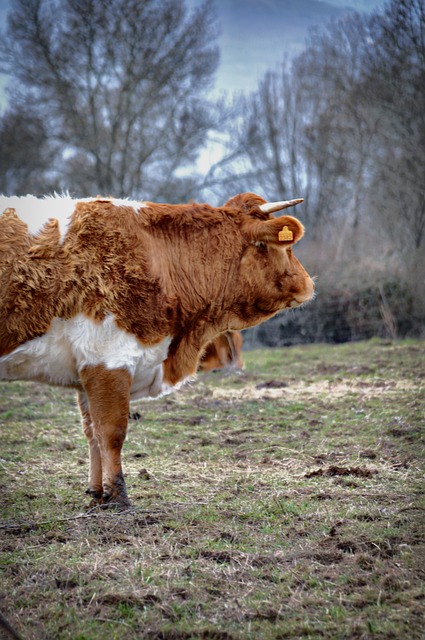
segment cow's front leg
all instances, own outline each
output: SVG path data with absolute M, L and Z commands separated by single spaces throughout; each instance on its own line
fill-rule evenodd
M 92 432 L 88 428 L 88 433 L 90 452 L 90 468 L 89 489 L 93 496 L 103 503 L 114 504 L 124 508 L 129 505 L 121 462 L 121 451 L 126 435 L 128 420 L 131 377 L 128 371 L 123 369 L 108 370 L 102 365 L 85 367 L 80 373 L 80 377 L 88 402 L 88 413 L 91 418 Z M 101 474 L 101 487 L 99 487 L 99 470 Z

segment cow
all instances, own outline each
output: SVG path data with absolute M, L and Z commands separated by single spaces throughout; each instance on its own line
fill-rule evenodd
M 70 196 L 38 198 L 32 196 L 0 198 L 0 296 L 0 380 L 29 380 L 75 388 L 89 450 L 89 475 L 87 492 L 95 504 L 127 508 L 129 504 L 120 455 L 126 437 L 130 400 L 163 395 L 195 375 L 204 346 L 226 331 L 238 331 L 265 321 L 283 309 L 297 307 L 313 298 L 315 285 L 292 251 L 305 232 L 302 223 L 292 216 L 273 217 L 273 213 L 300 203 L 302 199 L 268 203 L 257 194 L 238 194 L 219 207 L 196 203 L 175 205 L 97 197 L 74 200 Z
M 241 354 L 243 339 L 240 331 L 228 331 L 218 336 L 211 342 L 206 347 L 199 361 L 199 370 L 205 372 L 220 369 L 232 369 L 238 371 L 242 370 L 243 366 Z

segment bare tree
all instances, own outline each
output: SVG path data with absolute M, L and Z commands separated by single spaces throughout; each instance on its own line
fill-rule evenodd
M 31 111 L 43 124 L 49 145 L 55 151 L 54 174 L 50 171 L 50 184 L 85 194 L 98 193 L 176 200 L 190 195 L 196 183 L 185 175 L 184 168 L 193 164 L 214 122 L 215 110 L 205 97 L 218 62 L 214 15 L 209 1 L 189 14 L 183 0 L 24 0 L 16 0 L 8 17 L 8 26 L 0 47 L 3 70 L 10 74 L 10 103 L 25 112 L 25 105 L 31 104 Z
M 332 203 L 329 188 L 345 200 L 344 216 L 349 217 L 354 228 L 361 223 L 367 228 L 374 223 L 399 251 L 409 253 L 419 248 L 424 241 L 425 223 L 425 9 L 422 0 L 390 0 L 383 11 L 367 16 L 353 15 L 329 26 L 326 30 L 312 35 L 306 50 L 297 60 L 295 71 L 303 84 L 306 104 L 311 111 L 306 137 L 305 152 L 317 166 L 318 190 L 322 195 L 320 209 L 323 205 L 323 195 L 327 204 Z
M 15 109 L 6 111 L 0 121 L 0 193 L 32 193 L 36 195 L 43 193 L 47 187 L 55 188 L 48 176 L 49 168 L 54 158 L 54 152 L 48 143 L 44 122 L 28 109 L 23 110 L 15 107 Z
M 301 214 L 308 224 L 308 233 L 302 249 L 308 248 L 303 260 L 311 271 L 318 273 L 322 300 L 330 301 L 336 291 L 346 290 L 359 305 L 365 291 L 378 306 L 387 298 L 404 326 L 421 327 L 425 312 L 423 247 L 425 240 L 425 6 L 422 0 L 390 0 L 381 11 L 367 15 L 352 13 L 322 29 L 311 32 L 305 51 L 295 60 L 291 68 L 268 72 L 254 93 L 242 101 L 236 114 L 228 158 L 223 162 L 227 173 L 239 171 L 239 183 L 251 182 L 270 197 L 301 195 L 307 199 Z M 326 316 L 324 325 L 335 320 Z
M 295 61 L 294 72 L 300 83 L 305 115 L 304 153 L 310 167 L 309 190 L 310 197 L 309 204 L 311 218 L 315 220 L 323 219 L 338 224 L 339 230 L 336 259 L 341 253 L 344 240 L 359 223 L 360 218 L 368 215 L 368 203 L 365 197 L 370 169 L 370 158 L 376 127 L 375 119 L 371 117 L 359 91 L 364 61 L 369 49 L 370 31 L 368 17 L 353 13 L 342 20 L 330 23 L 325 29 L 311 32 L 305 52 Z
M 264 192 L 277 199 L 297 193 L 301 190 L 303 163 L 300 144 L 303 129 L 302 116 L 299 101 L 300 97 L 298 88 L 283 65 L 280 70 L 268 72 L 260 83 L 257 92 L 250 96 L 244 106 L 246 116 L 240 131 L 240 139 L 250 163 L 252 171 Z
M 306 197 L 307 219 L 315 223 L 314 231 L 331 223 L 339 226 L 339 254 L 343 249 L 343 242 L 360 223 L 370 226 L 372 213 L 379 225 L 379 212 L 383 210 L 388 217 L 388 199 L 383 201 L 380 194 L 394 192 L 390 206 L 396 219 L 392 229 L 400 233 L 399 225 L 405 228 L 403 235 L 407 250 L 421 245 L 425 231 L 424 210 L 425 158 L 425 9 L 422 0 L 391 0 L 383 12 L 370 15 L 351 14 L 321 30 L 312 31 L 305 50 L 295 61 L 290 71 L 285 68 L 267 73 L 253 94 L 241 102 L 230 137 L 232 164 L 226 166 L 238 171 L 242 182 L 252 182 L 273 198 L 300 192 Z
M 325 228 L 327 237 L 330 223 L 345 223 L 347 210 L 341 211 L 341 200 L 350 203 L 351 218 L 350 225 L 355 227 L 362 204 L 360 197 L 367 169 L 373 124 L 365 118 L 364 107 L 358 99 L 356 91 L 360 74 L 362 54 L 367 45 L 368 31 L 366 20 L 354 13 L 351 19 L 332 24 L 324 31 L 312 33 L 305 52 L 296 59 L 290 70 L 284 63 L 279 69 L 268 72 L 260 82 L 257 90 L 239 103 L 230 139 L 232 163 L 227 168 L 239 173 L 239 181 L 254 184 L 269 197 L 287 197 L 301 193 L 305 198 L 304 218 L 313 226 L 310 231 L 319 237 Z
M 232 191 L 254 191 L 264 194 L 269 200 L 290 198 L 300 193 L 305 195 L 307 184 L 306 175 L 307 169 L 302 151 L 302 139 L 304 134 L 303 111 L 301 107 L 298 86 L 293 80 L 287 68 L 283 65 L 276 69 L 267 73 L 259 84 L 258 89 L 250 95 L 235 97 L 229 109 L 226 125 L 227 139 L 221 140 L 224 151 L 223 155 L 208 173 L 203 186 L 213 191 L 217 188 L 222 190 L 223 185 L 231 185 Z
M 373 56 L 366 61 L 365 68 L 364 93 L 372 111 L 379 118 L 378 143 L 375 148 L 373 181 L 374 203 L 386 232 L 402 252 L 408 254 L 413 250 L 420 250 L 425 244 L 425 6 L 421 0 L 391 0 L 383 17 L 375 17 Z

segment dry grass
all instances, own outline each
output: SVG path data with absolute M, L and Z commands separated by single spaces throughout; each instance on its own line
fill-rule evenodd
M 208 638 L 217 640 L 303 638 L 390 639 L 423 637 L 425 557 L 423 474 L 424 343 L 413 342 L 391 343 L 371 342 L 332 347 L 323 345 L 246 353 L 246 371 L 241 375 L 207 374 L 177 395 L 132 407 L 142 418 L 133 419 L 125 449 L 125 471 L 133 508 L 124 513 L 86 509 L 83 491 L 87 469 L 86 448 L 73 395 L 67 391 L 20 383 L 0 385 L 2 521 L 1 530 L 2 577 L 0 610 L 24 639 L 189 639 Z

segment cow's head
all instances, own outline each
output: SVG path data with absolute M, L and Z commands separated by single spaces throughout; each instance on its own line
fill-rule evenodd
M 238 211 L 244 246 L 239 272 L 240 292 L 231 321 L 231 329 L 238 329 L 256 324 L 286 308 L 296 307 L 310 300 L 314 294 L 314 282 L 293 253 L 292 247 L 301 239 L 304 233 L 304 228 L 300 221 L 291 216 L 284 215 L 277 218 L 271 214 L 304 201 L 302 199 L 273 203 L 267 203 L 257 195 L 247 193 L 236 196 L 227 202 L 225 206 Z

